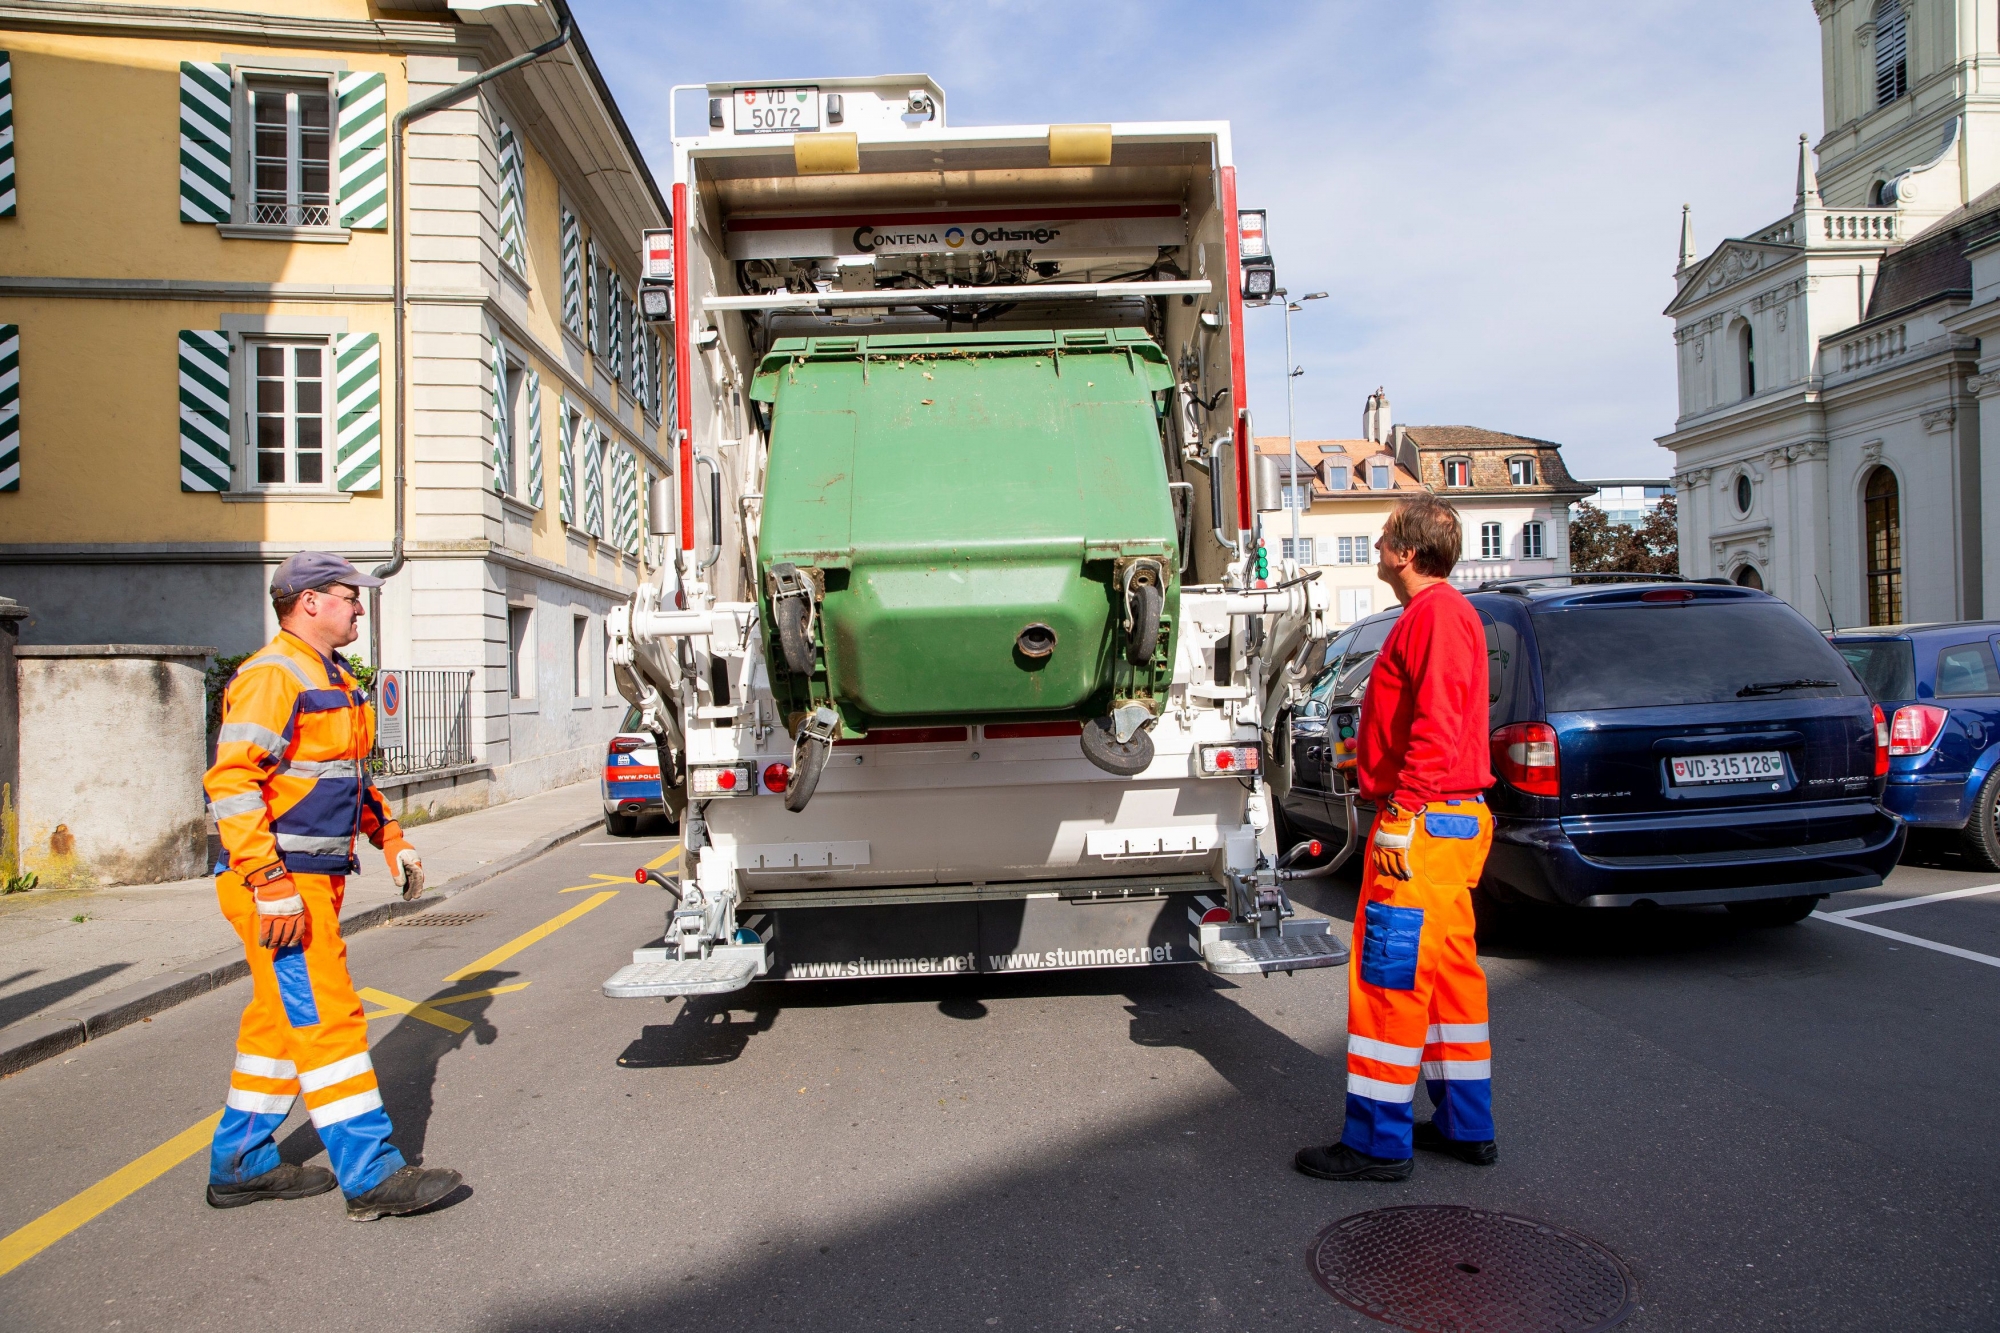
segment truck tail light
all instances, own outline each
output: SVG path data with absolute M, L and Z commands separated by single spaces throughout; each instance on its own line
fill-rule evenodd
M 1200 777 L 1212 777 L 1255 775 L 1261 771 L 1261 746 L 1257 744 L 1236 745 L 1202 745 L 1197 750 Z
M 693 767 L 689 773 L 691 796 L 704 798 L 710 797 L 749 796 L 757 793 L 754 768 L 749 765 L 733 765 L 724 767 Z
M 1889 756 L 1912 756 L 1926 753 L 1935 743 L 1948 717 L 1948 710 L 1933 705 L 1913 704 L 1897 709 L 1891 723 L 1885 728 L 1880 707 L 1875 708 L 1877 744 L 1875 773 L 1879 776 L 1888 771 Z
M 1525 722 L 1502 727 L 1493 733 L 1490 741 L 1492 765 L 1497 775 L 1523 792 L 1541 796 L 1560 796 L 1559 746 L 1556 731 L 1544 722 Z
M 764 786 L 770 792 L 782 794 L 787 790 L 791 773 L 790 766 L 782 762 L 774 762 L 765 767 L 762 774 Z

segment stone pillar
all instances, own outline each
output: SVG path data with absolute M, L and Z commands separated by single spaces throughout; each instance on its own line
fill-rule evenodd
M 1977 436 L 1973 448 L 1977 469 L 1977 507 L 1971 516 L 1983 539 L 1980 554 L 1982 606 L 1971 614 L 1987 617 L 2000 613 L 2000 532 L 1994 532 L 1995 525 L 2000 525 L 2000 411 L 1983 411 L 1984 399 L 2000 390 L 2000 368 L 1974 377 L 1966 383 L 1981 408 L 1977 413 Z
M 29 616 L 30 610 L 9 598 L 0 597 L 0 881 L 19 872 L 18 828 L 20 755 L 19 740 L 19 687 L 15 658 L 20 622 Z

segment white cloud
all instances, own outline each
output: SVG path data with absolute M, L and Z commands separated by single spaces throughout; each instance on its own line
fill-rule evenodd
M 1171 118 L 1232 120 L 1242 204 L 1268 208 L 1281 279 L 1292 291 L 1330 291 L 1293 322 L 1301 436 L 1353 436 L 1366 392 L 1386 384 L 1400 420 L 1415 424 L 1476 424 L 1561 441 L 1577 473 L 1666 472 L 1670 458 L 1650 442 L 1672 427 L 1676 396 L 1668 321 L 1680 203 L 1693 203 L 1701 247 L 1781 217 L 1790 207 L 1797 134 L 1819 132 L 1818 28 L 1807 0 L 1655 0 L 1647 5 L 1548 0 L 1408 0 L 1404 3 L 1216 4 L 991 0 L 922 7 L 766 0 L 668 8 L 635 0 L 573 0 L 584 34 L 662 182 L 670 177 L 665 89 L 676 82 L 923 71 L 945 86 L 954 124 Z M 1272 310 L 1251 314 L 1252 402 L 1263 434 L 1284 429 L 1282 317 Z

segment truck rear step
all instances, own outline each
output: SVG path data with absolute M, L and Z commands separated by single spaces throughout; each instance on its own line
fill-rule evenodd
M 1201 954 L 1206 967 L 1219 974 L 1271 973 L 1342 965 L 1348 961 L 1349 952 L 1331 932 L 1331 923 L 1323 918 L 1294 918 L 1283 921 L 1278 929 L 1265 929 L 1260 935 L 1247 926 L 1235 924 L 1201 926 Z
M 716 946 L 706 958 L 680 959 L 662 948 L 634 949 L 634 960 L 607 979 L 601 989 L 609 998 L 637 998 L 719 994 L 741 990 L 767 969 L 766 951 L 762 944 Z

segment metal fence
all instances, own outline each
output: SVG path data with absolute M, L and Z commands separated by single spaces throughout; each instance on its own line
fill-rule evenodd
M 402 670 L 400 674 L 406 709 L 406 745 L 388 749 L 377 746 L 368 759 L 370 772 L 380 777 L 422 773 L 471 763 L 469 705 L 474 673 L 470 671 L 438 670 Z

